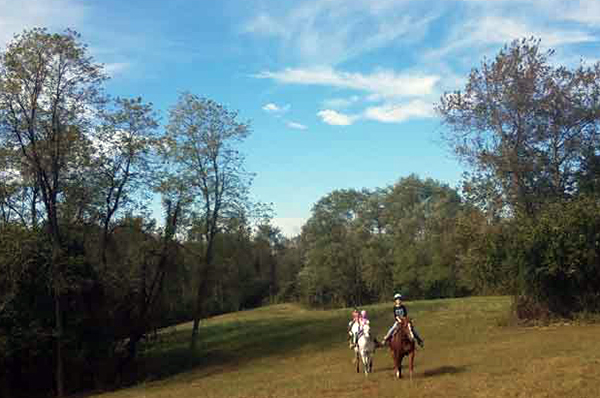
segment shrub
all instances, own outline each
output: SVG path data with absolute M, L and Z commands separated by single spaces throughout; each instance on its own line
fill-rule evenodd
M 522 316 L 527 317 L 541 315 L 541 308 L 547 308 L 548 312 L 556 315 L 569 317 L 579 312 L 584 311 L 595 313 L 600 312 L 600 234 L 600 203 L 595 198 L 581 198 L 574 200 L 548 204 L 534 217 L 517 217 L 517 235 L 514 240 L 511 256 L 519 268 L 519 295 L 528 298 L 519 305 Z

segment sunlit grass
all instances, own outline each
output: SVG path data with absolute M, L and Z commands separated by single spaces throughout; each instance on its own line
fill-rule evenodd
M 590 398 L 598 396 L 600 388 L 600 325 L 555 325 L 533 328 L 499 326 L 510 305 L 510 299 L 505 297 L 474 298 L 409 302 L 409 310 L 426 342 L 425 349 L 417 351 L 416 374 L 414 381 L 393 379 L 391 358 L 387 350 L 378 350 L 375 356 L 375 372 L 367 377 L 355 373 L 351 352 L 347 346 L 345 330 L 349 315 L 349 310 L 311 311 L 295 305 L 279 305 L 217 317 L 206 321 L 201 328 L 202 341 L 196 353 L 191 354 L 188 349 L 191 325 L 181 325 L 161 333 L 157 341 L 146 349 L 140 371 L 150 375 L 147 382 L 132 388 L 104 394 L 103 398 L 148 397 L 365 397 L 585 397 Z M 368 306 L 376 336 L 382 336 L 391 324 L 390 304 Z

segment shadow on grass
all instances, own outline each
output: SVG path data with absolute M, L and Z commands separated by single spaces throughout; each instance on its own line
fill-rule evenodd
M 346 321 L 342 318 L 332 317 L 299 319 L 291 315 L 287 317 L 276 316 L 252 320 L 230 321 L 217 324 L 206 324 L 201 326 L 197 351 L 189 350 L 191 330 L 170 331 L 160 334 L 157 340 L 145 343 L 142 348 L 140 357 L 129 371 L 124 385 L 129 385 L 163 379 L 194 370 L 194 378 L 207 377 L 216 373 L 228 373 L 236 370 L 249 362 L 275 356 L 291 357 L 309 351 L 321 351 L 334 345 L 345 343 Z
M 467 366 L 443 366 L 435 368 L 426 370 L 423 373 L 424 377 L 434 377 L 438 376 L 456 374 L 465 372 L 467 370 Z
M 463 373 L 467 370 L 467 366 L 461 366 L 457 367 L 453 366 L 443 366 L 427 370 L 420 372 L 417 366 L 414 367 L 415 375 L 421 375 L 426 378 Z M 388 372 L 393 373 L 395 369 L 392 364 L 389 366 L 382 367 L 374 369 L 374 373 L 382 372 L 384 373 Z M 403 374 L 408 372 L 408 365 L 403 363 L 402 368 Z

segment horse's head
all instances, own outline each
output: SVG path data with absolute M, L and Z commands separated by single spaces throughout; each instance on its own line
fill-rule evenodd
M 398 336 L 401 340 L 405 338 L 410 339 L 411 337 L 411 331 L 409 325 L 411 320 L 407 317 L 401 317 L 397 328 L 394 332 L 392 336 L 394 337 Z
M 401 321 L 399 326 L 404 329 L 404 328 L 408 328 L 409 322 L 410 324 L 410 319 L 407 317 L 401 317 L 400 320 Z
M 399 325 L 398 332 L 401 335 L 406 336 L 410 341 L 414 341 L 414 336 L 412 330 L 411 322 L 410 318 L 406 317 L 402 317 Z

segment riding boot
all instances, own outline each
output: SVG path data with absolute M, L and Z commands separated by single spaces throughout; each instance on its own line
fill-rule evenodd
M 380 347 L 384 347 L 389 343 L 389 339 L 390 337 L 386 335 L 379 344 Z
M 413 333 L 415 338 L 417 342 L 421 348 L 424 348 L 424 343 L 423 339 L 419 336 L 415 329 L 413 327 Z
M 355 348 L 357 345 L 358 335 L 356 334 L 352 336 L 352 341 L 350 345 L 350 348 Z
M 416 340 L 420 347 L 423 348 L 424 346 L 424 342 L 419 335 L 414 325 L 410 324 L 409 323 L 410 330 L 414 338 L 414 340 Z

